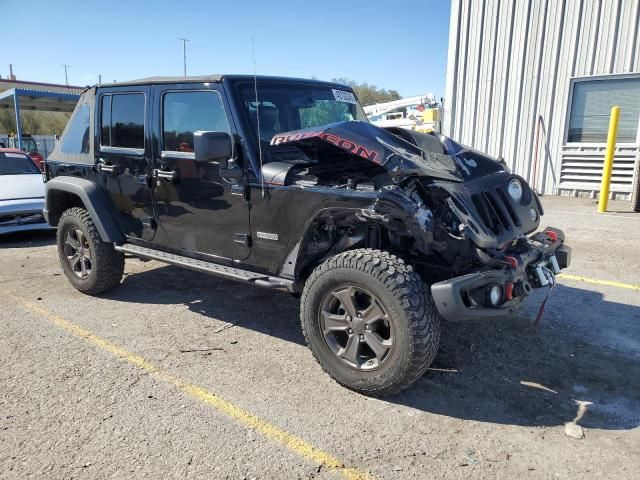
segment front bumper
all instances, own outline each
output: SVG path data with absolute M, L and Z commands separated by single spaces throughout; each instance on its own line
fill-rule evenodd
M 17 199 L 0 201 L 0 235 L 15 232 L 31 230 L 44 230 L 53 228 L 46 222 L 43 212 L 44 200 L 39 198 L 34 199 Z
M 548 285 L 546 275 L 551 275 L 569 266 L 571 258 L 571 250 L 564 242 L 564 233 L 560 230 L 548 228 L 544 232 L 533 235 L 528 240 L 530 248 L 518 253 L 506 254 L 517 260 L 517 265 L 503 268 L 494 267 L 471 273 L 433 284 L 431 288 L 433 298 L 441 316 L 450 321 L 464 321 L 486 319 L 499 319 L 513 314 L 533 288 L 539 288 Z M 487 306 L 474 300 L 469 292 L 477 291 L 492 285 L 511 286 L 511 297 L 498 306 Z M 551 231 L 550 236 L 545 233 Z M 544 275 L 540 276 L 544 268 Z

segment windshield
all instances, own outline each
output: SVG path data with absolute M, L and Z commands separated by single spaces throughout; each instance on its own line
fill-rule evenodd
M 6 152 L 8 153 L 0 153 L 0 175 L 9 175 L 32 174 L 39 174 L 41 173 L 30 158 L 23 154 Z
M 259 82 L 258 87 L 258 102 L 256 102 L 256 92 L 253 84 L 243 84 L 238 87 L 243 110 L 256 136 L 259 122 L 260 136 L 262 140 L 270 141 L 274 135 L 279 133 L 308 128 L 344 121 L 359 121 L 368 122 L 366 115 L 352 92 L 346 88 L 333 88 L 328 86 L 316 85 L 273 83 L 267 83 Z
M 22 144 L 23 150 L 29 153 L 37 153 L 38 151 L 36 142 L 32 139 L 24 139 L 23 137 Z

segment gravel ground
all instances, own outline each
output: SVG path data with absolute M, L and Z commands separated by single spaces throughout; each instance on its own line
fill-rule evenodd
M 542 324 L 535 328 L 532 321 L 546 292 L 536 292 L 516 318 L 496 323 L 444 324 L 440 353 L 429 372 L 405 393 L 380 400 L 359 395 L 338 386 L 325 375 L 304 346 L 299 327 L 296 298 L 155 263 L 128 259 L 123 285 L 99 298 L 84 296 L 70 286 L 59 267 L 52 233 L 30 233 L 0 238 L 0 478 L 89 478 L 343 478 L 344 472 L 319 465 L 318 454 L 305 456 L 271 431 L 285 431 L 374 478 L 637 478 L 640 462 L 640 291 L 565 279 L 553 290 Z M 594 215 L 595 207 L 588 199 L 544 198 L 546 223 L 565 229 L 575 254 L 568 274 L 627 283 L 640 284 L 640 215 L 623 212 L 627 204 L 612 203 L 608 215 Z M 90 340 L 61 327 L 54 314 L 144 359 L 171 375 L 175 382 L 119 358 Z M 270 427 L 259 430 L 184 391 L 179 382 L 195 384 L 262 419 Z M 566 432 L 579 431 L 583 427 L 584 439 L 569 437 Z M 25 299 L 40 310 L 25 307 L 19 299 Z

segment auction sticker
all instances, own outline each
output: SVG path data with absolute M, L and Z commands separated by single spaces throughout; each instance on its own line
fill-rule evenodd
M 357 101 L 353 93 L 348 91 L 344 91 L 335 89 L 332 89 L 332 90 L 335 100 L 348 103 L 357 104 Z

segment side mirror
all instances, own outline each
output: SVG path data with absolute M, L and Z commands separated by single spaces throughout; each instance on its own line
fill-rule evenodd
M 213 163 L 218 163 L 222 169 L 228 168 L 228 163 L 233 154 L 233 143 L 231 135 L 226 132 L 202 131 L 196 131 L 194 134 L 194 153 L 196 162 Z

